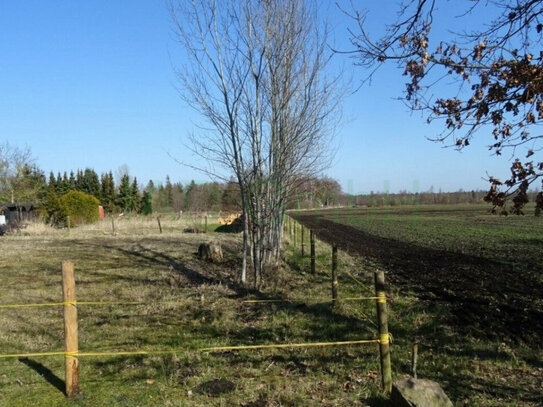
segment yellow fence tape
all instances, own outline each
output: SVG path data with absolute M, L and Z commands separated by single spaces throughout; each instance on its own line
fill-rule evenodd
M 333 342 L 299 343 L 284 344 L 252 345 L 227 346 L 209 347 L 195 349 L 195 351 L 202 352 L 218 352 L 223 351 L 246 350 L 274 349 L 293 348 L 321 347 L 338 346 L 347 346 L 363 344 L 381 343 L 381 339 L 371 339 L 367 340 L 360 340 Z M 16 358 L 29 357 L 52 356 L 80 357 L 95 356 L 118 356 L 141 355 L 166 354 L 180 353 L 190 351 L 190 349 L 173 349 L 169 350 L 111 351 L 67 352 L 61 351 L 34 353 L 2 354 L 0 358 Z M 388 335 L 386 335 L 386 343 L 388 343 Z

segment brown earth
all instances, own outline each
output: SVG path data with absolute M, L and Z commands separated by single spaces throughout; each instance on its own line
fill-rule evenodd
M 402 292 L 413 292 L 422 300 L 447 306 L 451 313 L 447 317 L 449 323 L 460 331 L 477 337 L 519 341 L 538 346 L 540 336 L 543 331 L 543 310 L 541 304 L 543 293 L 543 284 L 533 276 L 517 273 L 512 265 L 467 254 L 423 247 L 401 241 L 375 236 L 350 226 L 336 223 L 313 214 L 292 214 L 304 226 L 314 230 L 319 239 L 328 243 L 336 242 L 339 248 L 353 255 L 363 256 L 374 261 L 386 270 L 388 280 Z

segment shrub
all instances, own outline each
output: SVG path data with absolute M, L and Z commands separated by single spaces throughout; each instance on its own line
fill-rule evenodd
M 60 202 L 66 209 L 68 216 L 70 216 L 70 222 L 73 225 L 97 222 L 99 219 L 99 208 L 98 210 L 99 203 L 98 199 L 81 191 L 71 191 L 60 197 Z
M 68 214 L 67 209 L 61 202 L 54 189 L 50 188 L 45 201 L 46 219 L 47 223 L 54 226 L 65 226 Z

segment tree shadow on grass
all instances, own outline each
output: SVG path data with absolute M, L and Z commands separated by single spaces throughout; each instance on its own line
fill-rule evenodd
M 54 387 L 58 389 L 61 393 L 65 394 L 65 381 L 60 378 L 56 375 L 48 368 L 42 364 L 32 359 L 26 358 L 19 358 L 18 360 L 29 367 L 36 372 L 41 376 Z

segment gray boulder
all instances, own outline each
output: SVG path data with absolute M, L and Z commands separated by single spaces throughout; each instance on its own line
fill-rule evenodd
M 393 384 L 390 400 L 393 407 L 453 407 L 453 403 L 444 392 L 438 383 L 425 379 L 415 379 L 411 377 L 403 380 L 398 381 Z

